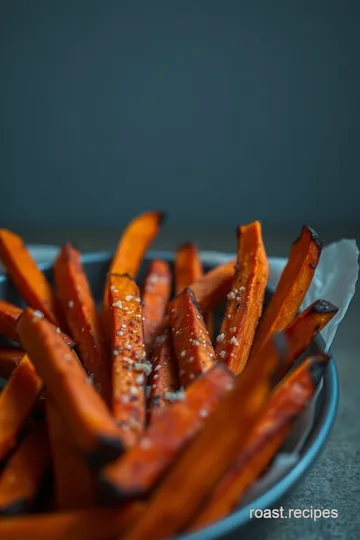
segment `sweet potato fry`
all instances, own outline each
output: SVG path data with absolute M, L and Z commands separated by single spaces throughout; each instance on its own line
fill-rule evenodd
M 52 396 L 48 393 L 46 397 L 46 415 L 51 447 L 54 474 L 55 494 L 55 505 L 57 509 L 62 511 L 91 508 L 95 506 L 95 493 L 93 476 L 92 472 L 87 466 L 75 445 L 72 434 L 67 425 L 61 413 L 55 403 Z
M 0 349 L 0 378 L 9 379 L 16 368 L 19 364 L 26 353 L 22 349 L 6 347 L 7 348 Z M 42 392 L 38 397 L 34 405 L 33 412 L 43 414 L 44 410 L 44 393 Z
M 0 334 L 13 341 L 18 343 L 18 337 L 16 331 L 16 322 L 18 318 L 22 313 L 22 309 L 14 305 L 4 301 L 0 299 Z
M 175 355 L 172 344 L 170 330 L 166 329 L 163 335 L 157 337 L 154 344 L 152 362 L 152 371 L 149 377 L 149 383 L 150 390 L 147 402 L 148 416 L 148 422 L 149 424 L 167 408 L 171 402 L 171 397 L 179 390 L 178 372 L 175 360 Z
M 8 462 L 0 477 L 0 514 L 9 514 L 23 512 L 29 509 L 34 501 L 39 491 L 40 486 L 50 461 L 50 450 L 45 423 L 42 422 L 34 425 L 22 441 L 17 449 Z
M 185 389 L 193 382 L 196 377 L 210 369 L 216 363 L 215 353 L 213 348 L 202 316 L 197 304 L 193 293 L 191 289 L 187 288 L 172 301 L 169 306 L 169 315 L 173 344 L 178 362 L 180 383 Z
M 204 508 L 191 525 L 190 529 L 194 530 L 208 525 L 224 517 L 235 508 L 239 500 L 249 486 L 258 478 L 268 465 L 290 432 L 294 421 L 311 399 L 328 361 L 326 354 L 315 357 L 310 357 L 280 383 L 278 387 L 273 391 L 266 410 L 257 422 L 245 447 L 228 470 L 221 482 L 209 497 Z
M 218 364 L 194 382 L 185 393 L 181 391 L 176 394 L 167 397 L 175 402 L 161 414 L 155 418 L 140 441 L 121 458 L 106 466 L 101 473 L 102 488 L 106 497 L 113 498 L 128 496 L 144 495 L 150 490 L 188 442 L 202 427 L 206 418 L 218 407 L 220 401 L 233 387 L 235 379 L 224 364 Z
M 59 408 L 72 432 L 77 445 L 92 466 L 97 466 L 118 456 L 121 452 L 123 447 L 119 431 L 104 402 L 89 380 L 81 364 L 46 319 L 38 317 L 34 311 L 26 309 L 18 321 L 17 329 L 23 346 L 30 356 L 38 372 Z
M 265 290 L 269 272 L 267 259 L 263 243 L 260 223 L 256 221 L 246 226 L 239 226 L 238 231 L 238 250 L 236 270 L 231 291 L 227 296 L 227 304 L 216 346 L 216 356 L 218 361 L 224 361 L 237 376 L 243 370 L 247 361 L 250 349 L 258 322 L 262 312 Z
M 154 211 L 140 214 L 130 222 L 126 228 L 120 240 L 113 257 L 109 272 L 109 274 L 126 274 L 135 279 L 144 256 L 149 246 L 158 234 L 160 227 L 165 217 L 164 212 L 158 211 Z
M 196 281 L 203 277 L 203 270 L 196 244 L 189 242 L 178 247 L 175 256 L 174 270 L 175 288 L 175 294 L 178 295 L 186 288 L 191 286 Z
M 203 268 L 198 251 L 197 247 L 193 242 L 188 242 L 178 247 L 175 256 L 174 268 L 175 284 L 175 293 L 176 295 L 180 294 L 183 290 L 202 278 L 204 274 Z M 211 311 L 202 314 L 203 315 L 210 338 L 212 338 L 213 326 L 213 317 Z
M 20 433 L 40 393 L 42 387 L 42 383 L 27 355 L 25 355 L 13 372 L 4 389 L 0 395 L 0 462 L 6 458 L 9 453 L 16 445 Z
M 164 316 L 171 291 L 171 271 L 168 263 L 162 260 L 154 260 L 150 262 L 147 274 L 145 278 L 142 293 L 144 339 L 147 356 L 150 358 L 154 339 L 158 334 L 159 328 Z
M 306 349 L 315 337 L 328 323 L 334 316 L 338 310 L 334 305 L 323 300 L 318 300 L 301 313 L 285 328 L 283 332 L 274 334 L 271 338 L 269 338 L 256 357 L 249 361 L 245 369 L 259 362 L 259 358 L 263 358 L 269 364 L 273 365 L 281 350 L 281 361 L 276 372 L 274 371 L 272 375 L 272 379 L 273 385 L 277 384 L 287 373 L 291 369 L 295 362 Z
M 202 313 L 207 313 L 217 306 L 226 296 L 228 292 L 230 292 L 234 274 L 234 269 L 236 261 L 230 261 L 230 262 L 220 265 L 204 275 L 204 276 L 190 286 L 194 294 L 196 300 Z M 159 335 L 164 332 L 169 323 L 169 318 L 167 314 L 163 320 L 162 324 L 159 329 Z
M 134 280 L 127 275 L 109 275 L 109 302 L 111 317 L 111 346 L 113 357 L 113 376 L 112 409 L 126 446 L 130 446 L 134 444 L 145 427 L 145 392 L 146 374 L 151 370 L 151 365 L 146 359 L 144 344 L 141 303 L 139 290 Z
M 191 285 L 191 288 L 202 312 L 207 312 L 216 307 L 226 296 L 230 292 L 234 275 L 235 260 L 230 262 L 220 265 L 207 273 L 201 278 Z
M 69 327 L 78 347 L 80 358 L 89 376 L 93 378 L 95 387 L 108 402 L 111 394 L 110 387 L 109 367 L 107 364 L 105 346 L 100 329 L 100 323 L 88 281 L 82 266 L 80 254 L 71 244 L 67 243 L 62 249 L 54 265 L 54 276 L 60 301 Z
M 9 378 L 18 364 L 19 364 L 25 353 L 23 350 L 14 348 L 7 347 L 0 349 L 0 377 L 7 379 Z
M 17 321 L 23 311 L 22 309 L 10 303 L 0 300 L 0 334 L 9 339 L 19 344 L 19 339 L 16 328 Z M 56 330 L 62 337 L 65 343 L 71 348 L 75 348 L 75 344 L 73 340 L 66 334 L 61 331 L 59 327 L 57 327 Z
M 254 339 L 253 345 L 250 354 L 251 359 L 257 354 L 268 338 L 272 333 L 281 331 L 293 320 L 300 307 L 311 282 L 320 258 L 322 245 L 316 233 L 308 227 L 304 226 L 298 239 L 293 245 L 289 255 L 289 260 L 283 272 L 277 287 L 259 323 Z
M 39 514 L 20 517 L 11 517 L 0 520 L 0 538 L 5 540 L 23 540 L 27 538 L 37 540 L 109 540 L 109 538 L 118 538 L 142 513 L 142 503 L 131 503 L 120 508 L 112 509 L 95 508 L 86 510 L 45 514 Z
M 277 373 L 277 382 L 289 371 L 295 361 L 306 349 L 316 335 L 324 328 L 337 312 L 339 309 L 329 302 L 322 300 L 318 300 L 301 313 L 287 326 L 283 332 L 284 339 L 282 345 L 284 349 L 283 360 Z M 268 340 L 267 344 L 264 345 L 263 349 L 270 356 L 274 350 L 272 340 Z M 264 352 L 260 351 L 259 355 L 263 356 Z
M 148 247 L 158 234 L 161 225 L 165 217 L 165 212 L 153 211 L 139 215 L 130 222 L 126 228 L 118 244 L 109 269 L 109 274 L 127 274 L 135 280 Z M 110 323 L 110 317 L 108 299 L 108 277 L 105 284 L 103 303 L 102 320 L 105 332 Z
M 5 229 L 0 229 L 0 258 L 5 266 L 11 278 L 22 297 L 30 306 L 41 311 L 50 322 L 63 328 L 63 319 L 58 302 L 47 280 L 27 250 L 21 238 L 12 232 Z
M 170 537 L 184 527 L 194 515 L 207 496 L 215 487 L 225 473 L 227 469 L 244 447 L 254 425 L 266 407 L 271 391 L 271 375 L 277 368 L 280 360 L 279 356 L 266 357 L 258 356 L 256 360 L 245 369 L 241 377 L 237 377 L 234 387 L 221 401 L 205 423 L 201 431 L 187 445 L 149 500 L 143 515 L 125 536 L 126 540 L 162 540 Z M 167 413 L 159 418 L 159 422 Z

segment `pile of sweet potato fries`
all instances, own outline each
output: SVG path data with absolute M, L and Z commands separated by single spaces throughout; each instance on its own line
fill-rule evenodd
M 51 285 L 32 259 L 21 238 L 6 229 L 0 229 L 0 257 L 11 280 L 27 306 L 24 310 L 0 299 L 0 333 L 4 338 L 0 351 L 0 377 L 8 379 L 0 395 L 0 539 L 102 540 L 121 538 L 128 540 L 162 540 L 184 531 L 196 531 L 224 517 L 236 508 L 248 488 L 267 468 L 289 434 L 295 419 L 310 401 L 330 359 L 323 353 L 296 362 L 312 341 L 337 312 L 337 308 L 321 298 L 300 314 L 299 309 L 310 285 L 321 254 L 321 244 L 316 234 L 305 225 L 292 247 L 283 276 L 264 311 L 264 298 L 269 273 L 260 222 L 238 227 L 237 259 L 205 273 L 195 244 L 185 243 L 175 251 L 173 268 L 165 260 L 151 260 L 143 283 L 135 282 L 147 250 L 161 228 L 162 212 L 149 212 L 136 217 L 124 231 L 111 262 L 104 287 L 101 311 L 97 309 L 78 251 L 70 244 L 65 244 L 53 266 L 54 281 Z M 220 330 L 215 335 L 214 310 L 222 303 L 226 305 Z

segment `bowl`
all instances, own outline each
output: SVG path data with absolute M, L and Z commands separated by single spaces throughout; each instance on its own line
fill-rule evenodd
M 250 518 L 250 509 L 266 509 L 274 507 L 304 477 L 319 456 L 329 436 L 336 414 L 338 402 L 339 384 L 335 361 L 330 352 L 331 358 L 326 369 L 317 402 L 315 418 L 311 431 L 301 452 L 299 461 L 263 494 L 244 504 L 240 503 L 239 508 L 226 518 L 195 533 L 178 535 L 176 540 L 213 540 L 217 539 L 230 540 L 238 539 L 240 534 L 249 534 L 265 524 L 262 520 Z M 90 253 L 83 256 L 82 261 L 95 298 L 100 304 L 102 296 L 105 279 L 111 258 L 111 253 Z M 0 298 L 19 305 L 23 303 L 5 274 L 0 275 Z M 166 252 L 150 252 L 144 261 L 139 274 L 139 281 L 143 278 L 149 261 L 156 258 L 162 258 L 171 264 L 173 260 L 173 254 Z M 323 340 L 319 336 L 308 350 L 306 354 L 317 352 L 324 349 Z M 47 263 L 39 264 L 51 282 L 52 278 L 51 265 Z M 210 264 L 208 256 L 204 264 L 205 270 L 209 270 L 217 264 Z M 221 320 L 221 308 L 219 308 L 216 318 L 219 327 Z M 267 297 L 271 296 L 271 291 L 267 291 Z

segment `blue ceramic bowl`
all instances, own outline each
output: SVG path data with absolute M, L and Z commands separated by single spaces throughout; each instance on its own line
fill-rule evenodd
M 309 470 L 320 454 L 328 438 L 335 419 L 338 402 L 339 385 L 337 371 L 333 356 L 327 367 L 319 397 L 315 421 L 307 442 L 301 453 L 300 461 L 264 494 L 245 505 L 241 506 L 228 517 L 200 531 L 195 533 L 178 536 L 178 540 L 211 540 L 220 539 L 235 540 L 261 526 L 261 521 L 257 519 L 250 519 L 250 509 L 262 509 L 274 507 L 299 481 Z M 100 302 L 102 297 L 103 286 L 111 257 L 111 253 L 91 253 L 83 256 L 83 264 L 96 299 Z M 0 275 L 0 297 L 21 306 L 21 300 L 5 275 Z M 144 262 L 139 275 L 140 281 L 144 276 L 148 261 L 157 258 L 165 259 L 171 263 L 173 259 L 172 254 L 165 252 L 151 252 Z M 323 350 L 323 341 L 319 337 L 311 347 L 313 352 Z M 51 266 L 45 264 L 40 266 L 51 281 L 52 277 Z M 205 265 L 207 270 L 211 269 L 211 265 Z M 218 318 L 221 320 L 221 311 Z

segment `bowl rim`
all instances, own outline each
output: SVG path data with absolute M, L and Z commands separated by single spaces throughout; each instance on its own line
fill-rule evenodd
M 298 463 L 293 467 L 273 486 L 267 491 L 232 513 L 227 517 L 198 531 L 192 533 L 180 534 L 173 538 L 179 540 L 215 540 L 251 522 L 250 509 L 266 509 L 271 508 L 289 491 L 297 484 L 300 479 L 313 465 L 323 449 L 332 429 L 336 416 L 339 398 L 339 379 L 335 360 L 330 349 L 329 353 L 330 359 L 324 376 L 323 397 L 323 403 L 309 437 L 306 447 L 301 456 Z M 106 261 L 112 257 L 112 251 L 96 251 L 82 254 L 82 260 L 85 265 Z M 168 251 L 149 251 L 146 256 L 147 259 L 161 258 L 173 262 L 173 254 Z M 44 271 L 51 270 L 52 263 L 40 263 L 39 268 Z M 0 282 L 8 280 L 6 274 L 0 274 Z M 324 343 L 322 338 L 318 336 L 317 341 L 323 347 Z

